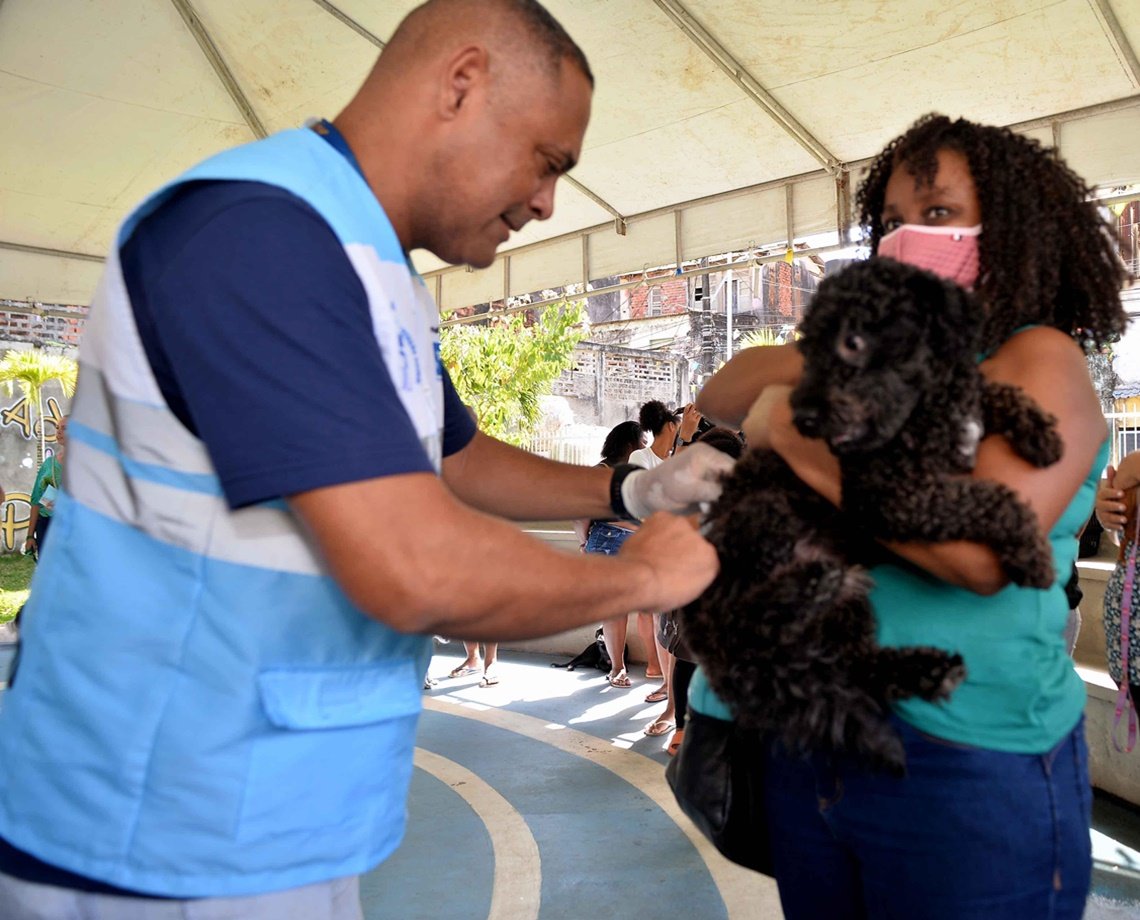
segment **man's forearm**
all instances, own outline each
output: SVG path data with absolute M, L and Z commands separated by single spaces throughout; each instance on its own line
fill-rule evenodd
M 479 433 L 464 450 L 443 460 L 443 480 L 457 497 L 472 508 L 512 520 L 536 520 L 580 518 L 605 518 L 613 515 L 610 500 L 610 482 L 613 472 L 607 468 L 578 466 L 547 460 Z
M 310 526 L 337 582 L 363 612 L 401 632 L 422 632 L 493 641 L 538 637 L 639 609 L 663 609 L 688 603 L 710 582 L 716 570 L 716 553 L 685 519 L 668 515 L 655 516 L 629 540 L 618 557 L 565 553 L 524 534 L 516 526 L 461 505 L 433 476 L 421 474 L 398 477 L 399 484 L 375 480 L 324 488 L 292 497 L 291 503 Z M 351 517 L 353 528 L 343 525 Z

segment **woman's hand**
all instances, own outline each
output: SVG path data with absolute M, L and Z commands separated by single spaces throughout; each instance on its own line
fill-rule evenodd
M 29 535 L 26 539 L 24 544 L 23 551 L 26 554 L 34 553 L 36 549 L 36 540 L 34 535 Z
M 693 403 L 685 405 L 683 412 L 678 431 L 679 438 L 684 442 L 691 442 L 698 429 L 702 416 Z
M 1110 464 L 1106 469 L 1106 478 L 1101 481 L 1098 486 L 1094 508 L 1096 519 L 1107 532 L 1120 532 L 1125 525 L 1125 506 L 1123 502 L 1123 491 L 1115 487 L 1115 468 Z

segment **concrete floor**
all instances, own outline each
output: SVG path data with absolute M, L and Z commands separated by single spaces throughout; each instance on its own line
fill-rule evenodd
M 551 656 L 510 652 L 501 657 L 499 686 L 479 688 L 478 675 L 450 680 L 445 676 L 462 658 L 462 645 L 440 646 L 429 673 L 441 682 L 428 693 L 418 738 L 406 841 L 393 857 L 361 880 L 366 920 L 413 920 L 451 916 L 497 920 L 573 920 L 618 916 L 632 920 L 666 917 L 704 920 L 782 918 L 774 882 L 722 860 L 678 811 L 663 776 L 666 736 L 650 739 L 642 730 L 665 706 L 643 702 L 647 692 L 658 685 L 634 668 L 632 689 L 611 689 L 597 670 L 568 672 L 550 667 Z M 1085 920 L 1140 919 L 1140 808 L 1098 793 L 1093 811 L 1094 888 Z M 0 676 L 6 675 L 13 646 L 0 644 Z
M 449 680 L 445 675 L 462 659 L 462 646 L 440 646 L 429 673 L 442 680 L 426 694 L 406 843 L 390 861 L 364 878 L 366 920 L 410 920 L 460 914 L 506 920 L 607 917 L 644 918 L 781 918 L 774 882 L 727 863 L 704 842 L 677 810 L 663 777 L 665 738 L 649 738 L 641 731 L 664 707 L 643 702 L 646 693 L 656 685 L 635 668 L 631 690 L 609 688 L 598 670 L 568 672 L 550 668 L 551 656 L 508 652 L 501 661 L 499 686 L 480 689 L 477 676 Z M 1094 807 L 1094 891 L 1085 920 L 1140 918 L 1140 808 L 1100 795 Z

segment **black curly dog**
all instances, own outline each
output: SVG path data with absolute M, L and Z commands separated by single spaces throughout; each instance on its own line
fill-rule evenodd
M 916 541 L 970 540 L 992 546 L 1013 583 L 1044 589 L 1055 580 L 1050 547 L 1040 533 L 1034 513 L 1005 485 L 968 478 L 982 434 L 1001 433 L 1023 459 L 1042 468 L 1059 460 L 1062 448 L 1054 421 L 1015 387 L 987 382 L 978 371 L 983 309 L 971 295 L 934 275 L 885 259 L 872 259 L 823 281 L 800 328 L 804 375 L 791 396 L 795 425 L 805 436 L 823 438 L 840 460 L 843 512 L 802 483 L 778 455 L 769 450 L 752 450 L 739 462 L 706 519 L 706 533 L 720 554 L 721 570 L 711 587 L 682 613 L 684 633 L 715 691 L 732 707 L 739 722 L 781 742 L 792 753 L 819 751 L 850 755 L 870 766 L 901 773 L 906 765 L 901 743 L 885 718 L 891 701 L 913 696 L 931 700 L 947 697 L 966 675 L 961 657 L 935 648 L 879 648 L 869 599 L 870 578 L 858 563 L 877 540 Z

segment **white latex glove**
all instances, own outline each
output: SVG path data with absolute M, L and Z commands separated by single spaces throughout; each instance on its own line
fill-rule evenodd
M 630 473 L 621 484 L 621 494 L 625 507 L 629 513 L 642 520 L 659 511 L 686 514 L 700 512 L 702 504 L 715 501 L 722 489 L 721 478 L 732 470 L 735 461 L 725 453 L 698 442 L 651 470 L 640 470 Z

